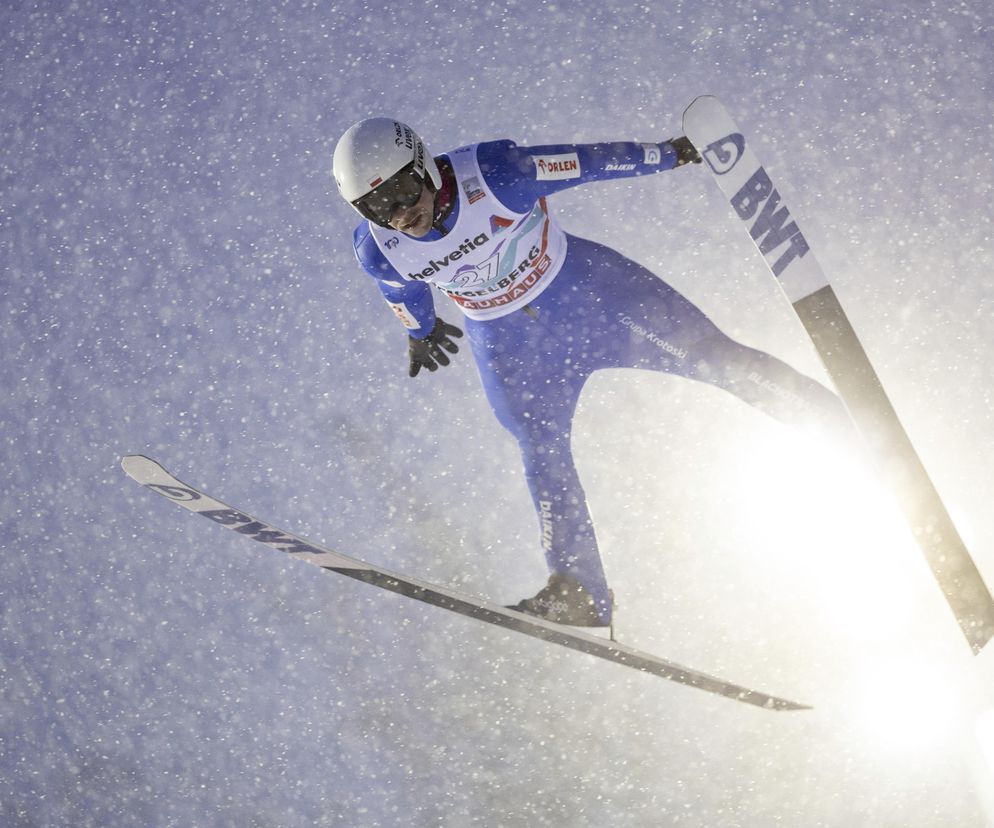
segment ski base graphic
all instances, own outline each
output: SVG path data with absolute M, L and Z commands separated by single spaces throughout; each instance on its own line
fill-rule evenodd
M 618 642 L 601 638 L 577 628 L 559 625 L 459 593 L 449 588 L 385 570 L 379 567 L 314 544 L 262 522 L 177 479 L 156 462 L 140 454 L 123 457 L 122 467 L 129 476 L 150 490 L 211 521 L 290 556 L 323 568 L 449 611 L 530 636 L 675 682 L 766 709 L 778 711 L 811 709 L 809 706 L 750 689 L 678 664 Z

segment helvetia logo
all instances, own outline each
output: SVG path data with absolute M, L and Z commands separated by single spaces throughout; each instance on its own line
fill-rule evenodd
M 479 246 L 486 243 L 491 239 L 484 232 L 471 239 L 467 238 L 458 247 L 439 260 L 429 259 L 428 266 L 419 272 L 409 272 L 406 277 L 411 280 L 428 279 L 440 272 L 474 250 Z
M 745 140 L 743 135 L 739 133 L 733 133 L 707 145 L 702 156 L 716 175 L 723 175 L 733 169 L 744 153 L 745 145 Z

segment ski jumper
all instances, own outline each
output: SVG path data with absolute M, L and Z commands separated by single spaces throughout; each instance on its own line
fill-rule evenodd
M 602 620 L 610 620 L 609 591 L 584 493 L 569 446 L 572 419 L 584 381 L 597 369 L 623 367 L 652 369 L 712 383 L 780 420 L 796 423 L 833 422 L 846 415 L 834 394 L 774 357 L 730 340 L 693 304 L 656 275 L 608 247 L 564 232 L 549 209 L 546 197 L 575 185 L 668 171 L 677 163 L 671 144 L 620 143 L 521 147 L 505 140 L 462 147 L 439 159 L 451 163 L 457 190 L 455 207 L 445 221 L 446 235 L 434 230 L 420 239 L 364 221 L 354 232 L 355 251 L 362 267 L 376 279 L 383 296 L 412 337 L 425 338 L 436 322 L 430 283 L 449 296 L 463 311 L 468 338 L 489 403 L 499 421 L 519 442 L 526 477 L 539 521 L 539 540 L 550 570 L 574 577 L 592 594 Z

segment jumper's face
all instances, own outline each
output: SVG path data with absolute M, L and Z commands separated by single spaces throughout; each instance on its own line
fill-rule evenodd
M 417 202 L 410 206 L 399 205 L 394 209 L 389 222 L 391 227 L 413 237 L 422 237 L 430 231 L 434 216 L 434 193 L 428 186 L 424 186 Z

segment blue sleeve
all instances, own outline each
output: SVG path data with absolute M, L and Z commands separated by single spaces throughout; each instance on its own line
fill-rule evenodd
M 677 153 L 670 143 L 650 144 L 623 142 L 588 144 L 563 144 L 520 147 L 510 140 L 481 143 L 478 148 L 478 159 L 487 184 L 501 203 L 518 212 L 528 212 L 539 198 L 586 183 L 647 175 L 670 170 L 676 165 Z
M 429 285 L 423 282 L 411 280 L 401 276 L 383 255 L 369 231 L 368 222 L 363 222 L 354 232 L 354 249 L 360 266 L 375 279 L 382 295 L 391 309 L 412 336 L 419 339 L 426 337 L 434 327 L 436 319 L 433 299 Z

